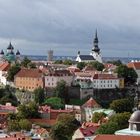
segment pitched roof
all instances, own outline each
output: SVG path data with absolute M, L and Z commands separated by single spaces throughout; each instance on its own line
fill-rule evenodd
M 133 68 L 139 70 L 140 70 L 140 62 L 131 62 L 126 65 L 130 68 Z
M 6 71 L 10 68 L 10 64 L 7 62 L 2 62 L 4 63 L 0 63 L 0 71 Z
M 95 139 L 93 140 L 139 140 L 140 138 L 139 136 L 135 136 L 121 135 L 97 135 Z
M 79 58 L 80 56 L 81 60 L 95 60 L 93 56 L 91 55 L 80 55 Z
M 111 74 L 106 74 L 102 73 L 104 74 L 95 74 L 93 78 L 94 79 L 117 79 L 117 77 L 115 75 Z
M 28 77 L 37 78 L 42 76 L 42 72 L 38 69 L 28 69 L 22 68 L 16 75 L 16 77 Z
M 91 107 L 89 108 L 99 107 L 99 104 L 91 97 L 86 103 L 81 106 L 84 107 Z
M 96 130 L 98 129 L 98 126 L 88 126 L 90 127 L 82 128 L 83 127 L 79 128 L 79 129 L 83 135 L 85 137 L 89 137 L 94 135 Z

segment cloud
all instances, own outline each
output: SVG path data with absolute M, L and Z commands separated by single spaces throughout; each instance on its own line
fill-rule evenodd
M 0 27 L 0 48 L 6 47 L 10 40 L 25 54 L 38 54 L 45 55 L 48 49 L 52 48 L 56 55 L 76 55 L 78 50 L 81 50 L 81 52 L 86 54 L 90 52 L 92 45 L 95 30 L 98 29 L 99 42 L 104 56 L 110 56 L 113 52 L 118 56 L 127 56 L 127 52 L 132 52 L 136 51 L 138 53 L 131 53 L 135 56 L 139 56 L 140 49 L 139 47 L 140 41 L 139 36 L 140 38 L 140 9 L 139 11 L 140 4 L 139 0 L 131 1 L 133 0 L 119 0 L 115 1 L 109 0 L 72 0 L 68 1 L 64 0 L 0 0 L 0 20 L 1 18 Z M 6 41 L 4 44 L 2 40 Z

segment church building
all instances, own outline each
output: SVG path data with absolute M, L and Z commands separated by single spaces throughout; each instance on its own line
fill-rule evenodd
M 16 53 L 14 52 L 14 48 L 12 44 L 10 43 L 12 42 L 10 42 L 7 48 L 7 52 L 6 50 L 5 54 L 3 50 L 1 50 L 0 55 L 0 61 L 2 62 L 4 61 L 13 62 L 11 63 L 16 62 L 20 62 L 20 53 L 18 49 Z
M 88 62 L 97 61 L 101 63 L 102 63 L 102 59 L 100 49 L 98 46 L 98 42 L 100 42 L 98 40 L 97 31 L 96 29 L 95 37 L 93 43 L 93 47 L 89 55 L 81 55 L 79 50 L 78 53 L 76 60 L 78 62 Z

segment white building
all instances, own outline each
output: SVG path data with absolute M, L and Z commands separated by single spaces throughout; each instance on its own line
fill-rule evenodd
M 124 79 L 123 78 L 119 78 L 115 76 L 112 74 L 106 74 L 100 73 L 102 74 L 95 74 L 93 78 L 93 88 L 98 89 L 113 89 L 117 87 L 118 88 L 124 88 Z
M 90 55 L 80 55 L 80 51 L 78 51 L 78 54 L 76 60 L 78 62 L 86 62 L 97 61 L 101 63 L 102 63 L 102 58 L 101 54 L 100 49 L 98 46 L 98 41 L 97 30 L 95 36 L 93 43 L 94 44 L 91 52 Z
M 48 87 L 52 88 L 57 86 L 57 82 L 61 82 L 59 81 L 64 80 L 66 82 L 67 86 L 71 86 L 73 79 L 73 75 L 69 72 L 71 71 L 65 70 L 54 70 L 50 72 L 45 76 L 45 87 L 48 88 Z
M 10 69 L 10 64 L 7 62 L 4 62 L 0 63 L 0 83 L 4 85 L 7 85 L 8 81 L 7 80 L 7 74 L 9 67 Z

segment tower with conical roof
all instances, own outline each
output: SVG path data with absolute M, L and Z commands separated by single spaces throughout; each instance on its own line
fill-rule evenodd
M 98 46 L 99 41 L 98 40 L 97 30 L 96 29 L 95 37 L 93 42 L 93 46 L 92 50 L 90 54 L 91 55 L 95 58 L 95 60 L 101 63 L 102 63 L 102 59 L 100 49 Z

